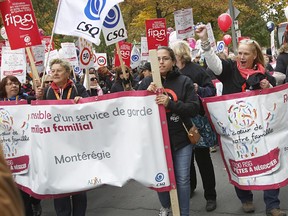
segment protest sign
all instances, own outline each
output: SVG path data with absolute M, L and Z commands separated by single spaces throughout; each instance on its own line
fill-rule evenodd
M 3 46 L 2 49 L 1 69 L 1 79 L 2 79 L 7 76 L 10 75 L 16 76 L 21 83 L 25 83 L 26 79 L 26 61 L 25 50 L 24 48 L 13 50 L 10 49 L 10 47 Z
M 195 33 L 194 32 L 194 25 L 192 8 L 188 8 L 190 9 L 185 9 L 179 10 L 174 12 L 174 17 L 176 32 L 176 38 L 179 39 L 184 39 L 192 37 L 194 37 Z
M 288 131 L 286 125 L 288 118 L 287 110 L 288 96 L 287 90 L 288 84 L 284 84 L 273 88 L 253 91 L 203 99 L 204 105 L 207 109 L 211 120 L 215 129 L 220 137 L 219 138 L 222 153 L 225 165 L 231 182 L 238 187 L 245 190 L 264 190 L 282 187 L 288 183 L 287 146 L 286 141 L 288 137 Z
M 132 44 L 127 42 L 121 41 L 122 42 L 118 42 L 119 46 L 120 52 L 122 59 L 126 66 L 130 67 L 130 60 L 132 59 L 130 59 L 132 48 Z M 118 57 L 117 51 L 114 52 L 115 66 L 119 66 L 121 65 L 120 62 L 119 55 Z
M 149 53 L 148 48 L 147 37 L 141 37 L 141 61 L 148 61 Z
M 1 12 L 3 21 L 8 38 L 10 44 L 11 50 L 22 48 L 31 47 L 29 46 L 41 45 L 41 41 L 39 32 L 37 24 L 32 5 L 30 0 L 11 0 L 5 1 L 0 3 Z
M 170 190 L 171 176 L 172 163 L 165 109 L 155 103 L 155 95 L 145 91 L 131 91 L 105 95 L 97 98 L 93 97 L 82 99 L 79 104 L 74 104 L 73 100 L 35 101 L 30 105 L 21 106 L 22 113 L 16 111 L 19 106 L 15 104 L 15 108 L 11 109 L 7 104 L 1 105 L 3 114 L 0 118 L 8 121 L 0 121 L 1 139 L 7 148 L 3 148 L 5 155 L 14 153 L 14 157 L 22 157 L 28 155 L 29 163 L 29 169 L 27 173 L 19 175 L 15 173 L 15 180 L 21 189 L 34 196 L 42 198 L 54 197 L 79 191 L 92 189 L 105 184 L 117 186 L 122 186 L 130 179 L 134 179 L 147 187 L 151 187 L 161 191 Z M 12 136 L 19 141 L 13 152 L 9 147 L 13 145 Z M 20 140 L 25 134 L 26 142 Z M 11 121 L 17 117 L 17 122 Z M 22 159 L 18 164 L 24 164 Z
M 148 50 L 155 49 L 157 49 L 158 46 L 168 46 L 167 30 L 166 23 L 166 19 L 164 18 L 159 18 L 157 19 L 146 20 L 145 22 L 146 26 L 146 34 L 148 46 Z

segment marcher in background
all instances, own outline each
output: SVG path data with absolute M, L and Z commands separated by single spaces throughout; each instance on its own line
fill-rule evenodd
M 216 139 L 216 135 L 211 126 L 205 113 L 204 108 L 201 106 L 200 114 L 192 118 L 193 123 L 195 124 L 202 138 L 200 140 L 194 147 L 192 156 L 190 172 L 190 182 L 191 192 L 190 196 L 192 196 L 197 184 L 196 170 L 194 164 L 194 157 L 195 157 L 201 176 L 202 181 L 204 190 L 204 196 L 206 200 L 206 211 L 212 211 L 216 209 L 216 191 L 215 189 L 216 185 L 214 169 L 212 161 L 210 154 L 210 147 L 214 146 Z M 177 41 L 170 44 L 170 46 L 173 50 L 176 56 L 176 64 L 179 69 L 181 73 L 189 77 L 194 83 L 195 92 L 202 98 L 207 97 L 214 96 L 216 93 L 216 89 L 213 84 L 210 77 L 205 70 L 205 69 L 198 64 L 192 62 L 192 59 L 189 44 L 185 41 Z
M 74 83 L 70 78 L 70 73 L 71 67 L 69 63 L 64 60 L 60 59 L 54 59 L 50 62 L 51 74 L 53 81 L 49 87 L 43 88 L 39 87 L 36 92 L 36 98 L 39 100 L 60 100 L 73 99 L 76 104 L 82 98 L 89 97 L 89 96 L 84 86 L 79 83 Z M 54 205 L 57 216 L 71 216 L 69 215 L 78 216 L 85 216 L 87 205 L 87 197 L 86 192 L 81 192 L 73 195 L 54 199 Z
M 265 69 L 265 63 L 261 48 L 255 40 L 245 39 L 240 41 L 238 47 L 238 54 L 236 60 L 223 60 L 218 57 L 211 48 L 208 38 L 207 30 L 205 25 L 201 25 L 195 30 L 201 41 L 201 47 L 208 66 L 214 73 L 219 80 L 223 83 L 223 95 L 224 95 L 257 89 L 265 89 L 270 88 L 276 85 L 275 78 L 270 75 Z M 266 205 L 266 216 L 287 216 L 284 211 L 280 210 L 279 189 L 271 189 L 267 190 L 264 190 L 264 201 Z M 243 190 L 235 186 L 236 193 L 242 204 L 242 208 L 245 213 L 250 213 L 256 211 L 253 202 L 253 193 L 249 190 Z
M 115 79 L 114 80 L 114 76 L 108 68 L 109 67 L 103 66 L 101 68 L 100 66 L 97 70 L 99 77 L 99 85 L 100 85 L 102 89 L 104 94 L 110 93 L 110 91 Z
M 44 88 L 46 88 L 50 86 L 53 81 L 52 77 L 49 73 L 48 75 L 45 75 L 44 86 Z
M 103 93 L 102 89 L 99 84 L 98 81 L 98 80 L 95 73 L 90 73 L 89 71 L 89 78 L 90 86 L 90 90 L 87 90 L 89 95 L 92 96 L 99 96 L 103 95 Z
M 139 81 L 138 81 L 136 85 L 135 83 L 135 89 L 139 89 L 138 88 L 143 79 L 148 76 L 152 76 L 151 62 L 150 64 L 150 62 L 146 62 L 143 66 L 140 67 Z
M 281 72 L 281 73 L 286 75 L 285 81 L 287 84 L 288 80 L 288 26 L 287 26 L 283 36 L 283 43 L 278 52 L 279 52 L 279 55 L 277 56 L 276 63 L 275 72 Z
M 165 93 L 156 95 L 156 104 L 163 105 L 166 109 L 166 116 L 168 124 L 168 129 L 172 154 L 174 168 L 176 180 L 180 211 L 180 216 L 189 216 L 190 194 L 190 168 L 192 153 L 192 145 L 189 140 L 185 129 L 183 123 L 185 124 L 187 128 L 191 128 L 192 124 L 190 118 L 196 116 L 199 111 L 199 101 L 194 89 L 193 83 L 189 77 L 181 74 L 176 66 L 176 58 L 172 49 L 168 47 L 158 47 L 157 52 L 160 73 Z M 159 216 L 168 216 L 171 210 L 171 205 L 169 192 L 159 192 L 158 194 L 162 207 L 159 212 Z M 147 76 L 141 83 L 138 89 L 142 91 L 146 89 L 153 92 L 157 91 L 156 85 L 152 81 L 152 76 Z
M 116 74 L 115 77 L 115 81 L 112 86 L 110 91 L 111 93 L 125 91 L 129 90 L 133 90 L 132 86 L 134 86 L 133 81 L 133 76 L 130 68 L 126 66 L 125 66 L 126 78 L 122 71 L 122 69 L 119 65 L 118 67 L 115 67 L 114 70 Z M 126 90 L 125 86 L 129 85 L 129 88 L 127 89 Z
M 275 71 L 280 72 L 284 74 L 286 74 L 286 72 L 288 64 L 288 30 L 287 27 L 285 33 L 284 31 L 283 40 L 283 44 L 280 48 L 279 51 L 279 55 L 277 56 L 276 63 Z

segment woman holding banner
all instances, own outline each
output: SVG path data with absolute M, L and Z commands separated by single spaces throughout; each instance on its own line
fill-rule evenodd
M 196 30 L 196 32 L 201 41 L 201 48 L 208 66 L 219 80 L 223 83 L 223 95 L 252 90 L 270 88 L 276 85 L 275 78 L 270 75 L 265 69 L 264 58 L 260 46 L 256 41 L 249 39 L 240 40 L 238 47 L 238 57 L 234 60 L 225 60 L 218 57 L 211 48 L 208 38 L 207 30 L 205 25 L 199 25 Z M 284 211 L 280 210 L 279 189 L 272 189 L 268 190 L 264 190 L 264 201 L 266 205 L 266 216 L 287 216 Z M 236 193 L 242 204 L 242 208 L 245 213 L 250 213 L 255 211 L 255 208 L 253 204 L 253 193 L 249 190 L 243 190 L 235 186 Z
M 84 86 L 78 83 L 74 83 L 70 78 L 71 67 L 69 63 L 61 59 L 54 59 L 50 61 L 51 75 L 53 81 L 50 86 L 44 89 L 44 88 L 39 87 L 36 92 L 36 99 L 53 100 L 57 100 L 74 99 L 74 103 L 78 103 L 79 99 L 84 98 L 89 96 Z M 82 192 L 69 196 L 54 199 L 54 205 L 57 216 L 71 216 L 69 215 L 78 216 L 85 216 L 87 205 L 87 197 L 86 192 Z
M 191 196 L 195 189 L 197 184 L 196 172 L 194 164 L 194 157 L 195 157 L 201 176 L 202 181 L 204 190 L 204 196 L 206 200 L 206 211 L 212 211 L 216 209 L 216 191 L 215 189 L 216 185 L 214 169 L 212 161 L 210 154 L 210 147 L 214 146 L 216 141 L 216 135 L 211 126 L 205 113 L 204 109 L 201 105 L 200 113 L 192 119 L 193 122 L 197 127 L 202 138 L 198 142 L 193 150 L 190 172 L 190 178 Z M 202 98 L 216 95 L 216 89 L 213 84 L 210 77 L 203 67 L 193 62 L 192 61 L 190 49 L 189 44 L 185 41 L 176 41 L 170 44 L 170 46 L 173 50 L 176 56 L 176 64 L 179 69 L 181 73 L 187 76 L 194 82 L 195 92 Z
M 159 68 L 163 86 L 164 88 L 163 93 L 159 93 L 156 97 L 156 103 L 165 107 L 170 141 L 176 181 L 181 216 L 189 216 L 190 184 L 190 168 L 192 153 L 192 145 L 189 140 L 183 124 L 189 129 L 192 125 L 190 118 L 196 116 L 199 111 L 199 101 L 194 89 L 193 83 L 190 78 L 181 74 L 176 66 L 176 58 L 172 49 L 168 47 L 159 47 L 157 53 L 159 64 Z M 169 192 L 158 192 L 159 199 L 162 205 L 159 216 L 168 216 L 170 211 L 171 204 L 170 199 Z M 155 83 L 151 82 L 153 77 L 149 76 L 144 78 L 139 87 L 138 90 L 143 90 L 147 89 L 148 91 L 159 92 Z
M 29 104 L 31 100 L 36 98 L 25 93 L 21 90 L 21 83 L 16 76 L 9 75 L 5 77 L 1 80 L 0 87 L 0 101 L 20 101 L 27 100 Z M 34 215 L 36 216 L 40 216 L 42 211 L 41 207 L 40 200 L 37 199 L 32 197 L 27 193 L 21 190 L 20 189 L 20 193 L 22 197 L 25 209 L 25 214 L 26 216 L 30 216 Z

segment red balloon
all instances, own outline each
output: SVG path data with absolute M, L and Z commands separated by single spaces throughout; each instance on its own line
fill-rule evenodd
M 231 42 L 232 40 L 232 37 L 228 34 L 227 34 L 223 36 L 223 40 L 227 47 Z
M 225 32 L 230 28 L 232 24 L 232 20 L 231 16 L 227 13 L 225 13 L 221 14 L 218 18 L 218 25 L 220 29 L 224 32 Z

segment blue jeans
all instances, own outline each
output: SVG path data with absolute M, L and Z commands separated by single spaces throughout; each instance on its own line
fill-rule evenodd
M 54 199 L 54 206 L 56 213 L 57 216 L 71 216 L 72 210 L 73 208 L 73 216 L 85 216 L 87 205 L 87 197 L 86 192 L 82 192 L 71 196 L 72 198 L 70 201 L 70 196 L 65 197 L 61 198 Z M 71 203 L 72 200 L 72 205 Z
M 192 145 L 190 144 L 174 152 L 172 152 L 172 156 L 173 160 L 175 176 L 176 180 L 178 197 L 181 216 L 189 216 L 189 212 L 190 192 L 190 168 L 192 152 Z M 161 203 L 164 208 L 167 208 L 171 206 L 170 197 L 169 192 L 158 192 L 158 196 Z
M 266 210 L 268 211 L 275 208 L 280 208 L 280 201 L 278 198 L 280 189 L 272 189 L 270 190 L 264 190 L 264 201 L 266 205 Z M 251 191 L 249 190 L 242 190 L 236 187 L 235 186 L 235 190 L 238 197 L 241 201 L 243 203 L 249 201 L 253 201 L 253 195 Z

